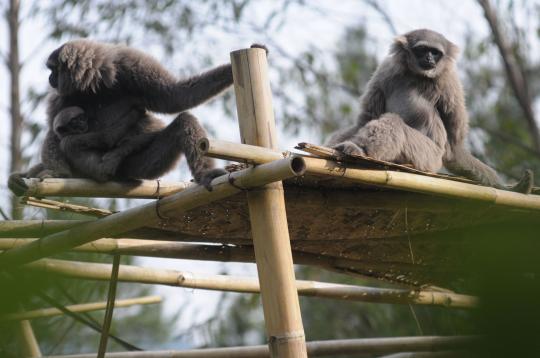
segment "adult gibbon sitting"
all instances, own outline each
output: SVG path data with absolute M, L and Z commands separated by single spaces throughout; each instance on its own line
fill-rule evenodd
M 389 56 L 381 63 L 373 75 L 361 100 L 361 113 L 356 124 L 333 134 L 327 142 L 329 146 L 349 154 L 365 155 L 377 159 L 399 163 L 412 163 L 416 169 L 434 172 L 438 171 L 443 165 L 453 173 L 467 177 L 488 186 L 507 189 L 494 170 L 473 156 L 465 147 L 465 141 L 468 131 L 469 120 L 465 104 L 463 89 L 458 77 L 455 64 L 458 48 L 441 34 L 430 30 L 422 29 L 409 32 L 397 38 L 391 48 Z M 532 171 L 527 170 L 524 176 L 512 190 L 530 193 L 533 182 Z
M 52 88 L 48 103 L 48 131 L 42 149 L 42 162 L 24 174 L 15 173 L 10 176 L 9 187 L 18 194 L 28 189 L 21 178 L 32 174 L 38 177 L 73 177 L 74 174 L 102 181 L 112 179 L 152 179 L 163 175 L 173 167 L 184 152 L 194 179 L 208 188 L 212 178 L 227 173 L 222 169 L 215 169 L 213 160 L 199 155 L 196 149 L 197 140 L 207 135 L 196 118 L 191 115 L 182 113 L 167 126 L 149 112 L 168 113 L 183 112 L 204 102 L 218 94 L 232 84 L 232 69 L 230 64 L 220 66 L 196 76 L 183 80 L 178 80 L 166 70 L 153 58 L 138 50 L 121 45 L 101 43 L 83 39 L 68 42 L 51 53 L 47 61 L 47 66 L 50 70 L 49 82 Z M 54 119 L 63 109 L 75 106 L 81 108 L 88 120 L 88 133 L 65 136 L 61 141 L 54 131 Z M 103 169 L 91 170 L 77 163 L 85 163 L 84 156 L 98 152 L 104 153 Z M 126 136 L 135 139 L 130 143 L 140 143 L 139 147 L 131 149 L 125 161 L 123 151 L 113 151 Z M 119 178 L 117 174 L 121 165 L 126 176 Z M 265 48 L 259 44 L 251 46 Z

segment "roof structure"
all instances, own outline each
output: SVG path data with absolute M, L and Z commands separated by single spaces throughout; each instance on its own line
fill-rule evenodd
M 219 277 L 192 279 L 181 273 L 120 266 L 117 280 L 249 292 L 261 292 L 269 340 L 269 354 L 273 357 L 306 357 L 306 350 L 297 294 L 390 303 L 434 304 L 461 308 L 477 304 L 473 297 L 437 291 L 436 287 L 452 288 L 455 281 L 468 279 L 465 262 L 474 260 L 474 239 L 459 234 L 470 229 L 508 221 L 537 222 L 540 214 L 540 195 L 527 195 L 481 186 L 466 179 L 431 173 L 424 173 L 410 167 L 356 156 L 345 156 L 330 149 L 301 142 L 297 148 L 309 154 L 276 150 L 273 118 L 268 100 L 269 88 L 261 63 L 265 64 L 264 51 L 250 48 L 232 55 L 242 137 L 243 144 L 205 139 L 199 143 L 200 152 L 208 156 L 236 161 L 242 164 L 212 182 L 212 192 L 192 183 L 167 183 L 159 181 L 115 182 L 100 184 L 84 179 L 26 179 L 27 190 L 23 199 L 26 204 L 91 215 L 91 220 L 73 221 L 0 221 L 0 239 L 0 249 L 5 250 L 0 257 L 0 269 L 26 265 L 22 268 L 41 269 L 83 279 L 109 279 L 110 266 L 79 264 L 43 258 L 68 250 L 211 260 L 257 262 L 260 281 Z M 315 265 L 345 273 L 367 276 L 410 286 L 405 290 L 391 290 L 295 281 L 291 260 L 299 264 Z M 156 199 L 142 205 L 116 213 L 43 199 L 58 196 L 115 197 Z M 363 342 L 353 342 L 345 352 L 369 352 Z M 250 357 L 267 351 L 265 347 L 259 347 L 241 356 Z M 397 346 L 384 353 L 400 352 Z M 108 239 L 103 238 L 123 237 L 136 240 Z M 162 240 L 146 244 L 140 240 Z M 14 238 L 35 238 L 21 242 Z

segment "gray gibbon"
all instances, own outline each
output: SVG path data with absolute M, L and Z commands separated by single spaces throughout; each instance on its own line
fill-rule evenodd
M 24 173 L 13 173 L 9 180 L 9 187 L 16 193 L 22 193 L 27 189 L 22 177 L 86 177 L 101 181 L 113 179 L 155 179 L 170 170 L 184 153 L 195 181 L 211 189 L 209 185 L 213 178 L 226 173 L 224 169 L 214 168 L 214 160 L 199 155 L 195 144 L 207 134 L 195 117 L 188 113 L 180 113 L 168 126 L 149 112 L 174 113 L 183 112 L 200 104 L 217 95 L 233 83 L 231 64 L 222 65 L 196 76 L 181 80 L 176 79 L 152 57 L 138 50 L 123 45 L 109 44 L 82 39 L 67 42 L 51 53 L 46 63 L 50 72 L 49 81 L 51 88 L 47 106 L 48 130 L 41 151 L 41 162 Z M 86 116 L 87 129 L 85 133 L 58 134 L 54 129 L 55 118 L 66 109 L 72 111 L 75 106 Z M 266 49 L 263 45 L 255 44 L 251 46 Z M 63 112 L 67 115 L 74 112 Z
M 389 54 L 378 67 L 367 85 L 366 91 L 361 99 L 361 112 L 356 123 L 351 127 L 343 129 L 331 135 L 326 144 L 344 153 L 364 155 L 377 159 L 404 164 L 411 163 L 415 168 L 425 171 L 436 172 L 443 166 L 454 174 L 461 175 L 479 182 L 484 185 L 508 190 L 494 170 L 476 158 L 466 149 L 465 144 L 469 123 L 462 86 L 457 74 L 455 63 L 458 52 L 457 46 L 438 33 L 430 30 L 420 29 L 405 34 L 396 38 Z M 526 170 L 524 176 L 511 190 L 530 193 L 533 183 L 532 171 Z

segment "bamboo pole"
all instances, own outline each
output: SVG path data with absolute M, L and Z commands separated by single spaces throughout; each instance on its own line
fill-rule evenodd
M 31 325 L 28 320 L 22 320 L 16 324 L 18 325 L 19 338 L 21 342 L 21 348 L 23 352 L 24 357 L 29 358 L 42 357 L 41 351 L 33 330 Z
M 295 290 L 301 295 L 315 297 L 366 302 L 404 304 L 432 305 L 456 308 L 471 308 L 477 306 L 477 299 L 473 296 L 437 291 L 397 289 L 373 288 L 369 287 L 300 280 L 292 281 Z M 122 282 L 133 282 L 151 284 L 158 284 L 208 290 L 215 290 L 245 293 L 260 293 L 259 281 L 255 278 L 224 275 L 208 275 L 172 270 L 156 269 L 127 265 L 120 265 L 118 280 Z M 107 281 L 110 277 L 111 265 L 105 264 L 48 259 L 43 259 L 23 266 L 24 269 L 36 270 L 73 278 Z
M 142 198 L 149 199 L 168 196 L 184 190 L 193 185 L 193 183 L 175 182 L 162 182 L 159 180 L 137 180 L 125 182 L 113 182 L 99 183 L 89 179 L 74 179 L 52 178 L 42 179 L 30 178 L 28 179 L 23 179 L 28 188 L 24 196 L 44 197 L 49 196 L 84 197 L 132 198 Z
M 24 237 L 28 237 L 32 238 L 46 236 L 56 232 L 63 231 L 95 220 L 91 219 L 89 220 L 12 220 L 0 221 L 0 238 Z
M 253 246 L 212 245 L 204 244 L 196 244 L 168 241 L 132 239 L 116 239 L 104 238 L 73 248 L 73 251 L 116 254 L 139 256 L 211 261 L 230 262 L 244 262 L 251 263 L 255 262 Z M 369 270 L 381 270 L 398 269 L 412 272 L 426 269 L 425 266 L 402 263 L 369 262 L 358 260 L 320 255 L 293 250 L 293 259 L 295 264 L 318 266 L 325 269 L 367 272 Z M 25 245 L 38 239 L 26 238 L 0 238 L 0 250 L 6 250 Z M 449 270 L 447 267 L 432 268 L 432 270 Z
M 88 220 L 20 220 L 0 221 L 0 239 L 13 240 L 16 238 L 31 238 L 42 237 L 78 226 L 82 224 L 94 221 L 94 219 Z M 148 227 L 144 227 L 126 232 L 125 235 L 131 238 L 153 240 L 165 240 L 198 241 L 200 236 L 191 235 L 179 232 L 165 231 L 158 228 Z M 119 235 L 110 235 L 114 237 Z
M 479 338 L 472 336 L 425 336 L 420 337 L 373 338 L 363 339 L 332 340 L 307 342 L 307 353 L 312 357 L 365 354 L 369 355 L 378 354 L 387 354 L 404 351 L 429 352 L 452 349 L 467 349 L 473 347 Z M 106 358 L 204 358 L 256 358 L 269 356 L 269 350 L 267 346 L 259 345 L 258 346 L 198 349 L 181 351 L 165 351 L 125 352 L 107 353 Z M 95 358 L 95 353 L 91 354 L 81 354 L 43 357 L 46 358 Z
M 362 183 L 428 194 L 441 195 L 441 196 L 480 201 L 503 206 L 524 209 L 540 210 L 540 196 L 530 194 L 526 195 L 524 194 L 471 184 L 402 172 L 377 170 L 371 170 L 348 168 L 336 162 L 314 158 L 304 157 L 308 173 L 346 178 L 351 180 L 355 180 Z
M 281 159 L 290 155 L 290 152 L 279 152 L 279 151 L 254 145 L 244 144 L 240 144 L 232 142 L 206 138 L 202 138 L 198 143 L 198 149 L 202 155 L 219 159 L 235 161 L 250 164 L 260 164 Z
M 283 187 L 281 182 L 275 182 L 247 193 L 252 235 L 261 291 L 262 301 L 270 353 L 271 357 L 307 357 L 304 332 L 297 292 L 295 286 L 295 279 L 285 206 Z M 231 59 L 241 139 L 242 143 L 277 150 L 277 138 L 272 105 L 271 91 L 268 78 L 266 54 L 264 50 L 251 48 L 232 52 Z
M 341 177 L 367 184 L 427 194 L 468 200 L 472 200 L 516 208 L 540 210 L 540 195 L 524 194 L 477 185 L 403 172 L 349 168 L 335 161 L 304 156 L 307 166 L 307 173 L 311 174 Z M 215 140 L 206 139 L 207 143 L 201 140 L 199 148 L 204 154 L 212 157 L 259 164 L 284 156 L 284 154 L 275 149 L 259 148 L 255 151 L 252 146 Z
M 28 311 L 9 314 L 0 316 L 0 321 L 27 320 L 54 316 L 63 315 L 63 312 L 56 308 L 44 308 Z M 160 303 L 163 299 L 159 296 L 146 296 L 142 297 L 127 299 L 119 299 L 115 301 L 115 308 L 122 307 L 129 307 L 135 305 L 142 305 Z M 91 303 L 78 304 L 66 306 L 67 309 L 72 312 L 87 312 L 100 310 L 104 310 L 106 307 L 106 302 L 95 302 Z
M 232 195 L 242 190 L 259 186 L 289 177 L 303 174 L 305 168 L 303 159 L 299 157 L 291 157 L 229 174 L 214 179 L 212 183 L 213 191 L 209 191 L 202 186 L 194 185 L 183 191 L 153 202 L 130 209 L 96 220 L 82 224 L 64 231 L 49 235 L 27 245 L 12 249 L 3 253 L 0 258 L 0 268 L 19 265 L 61 252 L 105 236 L 114 236 L 140 227 L 151 223 L 155 223 L 174 214 L 178 215 L 179 211 L 186 211 Z

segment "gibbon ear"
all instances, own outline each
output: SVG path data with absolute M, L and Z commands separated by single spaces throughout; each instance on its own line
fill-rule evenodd
M 394 44 L 400 46 L 400 47 L 404 47 L 408 45 L 408 41 L 406 37 L 402 35 L 401 36 L 397 36 L 394 40 Z
M 395 38 L 393 43 L 391 47 L 391 53 L 397 53 L 401 51 L 406 49 L 408 46 L 408 41 L 406 37 L 402 35 Z

